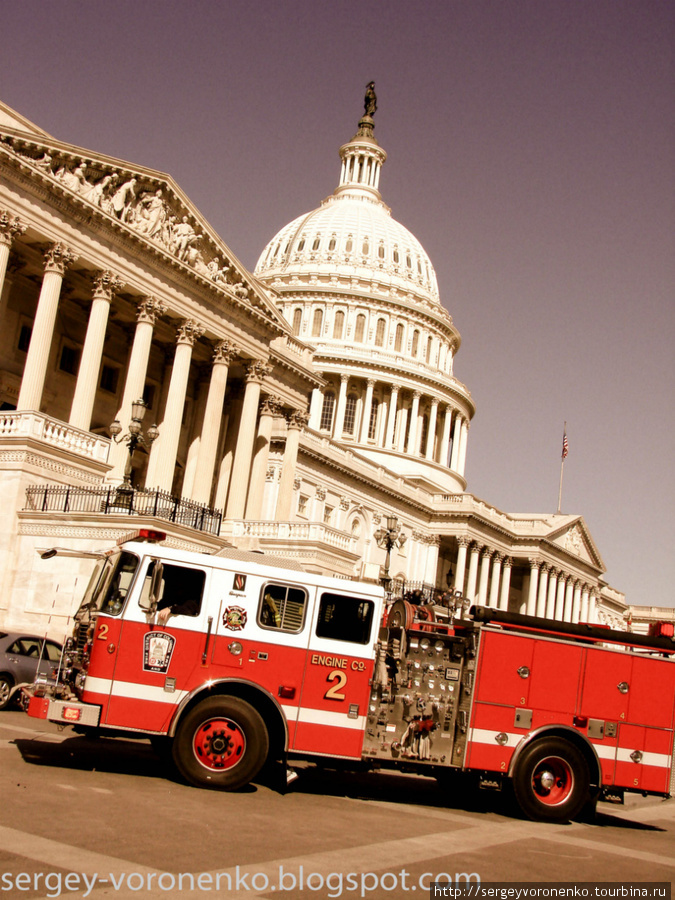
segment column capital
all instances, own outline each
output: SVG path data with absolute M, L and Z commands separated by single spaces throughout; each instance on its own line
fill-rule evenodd
M 513 564 L 513 558 L 507 555 L 503 555 L 502 564 L 503 568 L 511 568 Z
M 440 402 L 438 397 L 431 397 L 430 402 L 431 407 L 434 407 L 438 408 Z
M 177 330 L 177 344 L 188 344 L 191 346 L 204 334 L 205 328 L 194 320 L 188 320 L 182 321 Z
M 293 410 L 288 417 L 288 429 L 296 429 L 300 430 L 307 426 L 310 417 L 304 411 L 298 410 Z
M 260 406 L 260 415 L 271 415 L 276 417 L 280 414 L 281 402 L 280 398 L 272 395 L 263 396 Z
M 367 387 L 374 388 L 374 387 L 377 382 L 377 380 L 373 378 L 367 378 L 366 383 Z
M 245 369 L 245 379 L 247 383 L 256 382 L 261 384 L 265 377 L 271 373 L 272 367 L 262 360 L 259 359 L 255 360 L 246 361 L 244 365 Z
M 77 259 L 77 255 L 63 243 L 57 242 L 48 247 L 44 253 L 45 267 L 45 273 L 54 273 L 63 276 L 67 267 Z
M 27 226 L 16 216 L 11 215 L 8 210 L 0 210 L 0 244 L 10 246 L 15 238 L 22 234 L 27 230 Z
M 96 273 L 93 279 L 93 296 L 97 299 L 103 299 L 111 301 L 114 294 L 120 291 L 125 285 L 117 276 L 108 270 L 103 270 Z
M 229 366 L 234 358 L 238 355 L 239 349 L 235 344 L 227 340 L 220 340 L 215 344 L 212 359 L 212 364 L 225 364 Z
M 483 559 L 489 559 L 492 555 L 493 554 L 493 550 L 486 546 L 484 547 L 483 547 L 481 551 L 480 550 L 482 560 Z
M 418 390 L 414 390 L 412 393 L 413 400 L 419 400 L 422 396 L 422 392 Z
M 551 570 L 551 566 L 547 563 L 546 562 L 542 562 L 539 568 L 541 573 L 549 573 Z
M 468 547 L 471 543 L 471 538 L 464 536 L 460 536 L 456 538 L 459 547 Z
M 161 317 L 166 311 L 166 306 L 162 303 L 152 296 L 145 296 L 138 305 L 137 310 L 137 319 L 138 323 L 147 323 L 153 326 L 155 325 L 157 318 Z
M 541 561 L 533 558 L 531 558 L 527 561 L 529 561 L 530 567 L 532 571 L 539 570 L 541 565 Z
M 349 380 L 350 376 L 346 373 L 341 373 L 340 376 L 341 383 L 342 383 L 346 384 Z
M 390 395 L 393 396 L 397 396 L 400 390 L 400 386 L 396 384 L 392 384 L 390 390 Z

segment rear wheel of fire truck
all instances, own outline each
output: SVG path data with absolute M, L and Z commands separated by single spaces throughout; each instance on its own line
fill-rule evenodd
M 180 773 L 187 781 L 196 786 L 222 790 L 235 790 L 249 783 L 258 773 L 264 764 L 268 753 L 269 741 L 268 733 L 260 714 L 251 706 L 240 698 L 222 696 L 207 698 L 190 711 L 179 725 L 173 745 L 173 758 Z
M 513 782 L 513 790 L 517 801 L 525 816 L 537 821 L 565 822 L 575 818 L 589 799 L 590 776 L 587 763 L 578 749 L 566 740 L 551 737 L 538 740 L 525 749 L 517 762 Z
M 0 710 L 6 709 L 10 704 L 10 695 L 14 683 L 10 676 L 4 674 L 0 674 Z

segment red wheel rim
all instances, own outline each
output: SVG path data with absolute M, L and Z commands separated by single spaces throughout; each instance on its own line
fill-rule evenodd
M 195 733 L 193 739 L 193 749 L 195 757 L 205 768 L 215 771 L 221 771 L 233 768 L 242 759 L 246 746 L 245 735 L 236 723 L 226 718 L 213 718 L 202 723 Z
M 532 785 L 534 793 L 540 802 L 546 805 L 555 806 L 562 804 L 568 799 L 574 789 L 574 776 L 571 768 L 565 760 L 559 757 L 546 757 L 537 764 L 532 776 Z

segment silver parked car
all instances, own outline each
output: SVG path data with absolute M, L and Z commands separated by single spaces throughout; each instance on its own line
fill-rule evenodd
M 59 664 L 62 647 L 57 643 L 42 637 L 16 632 L 12 633 L 0 632 L 0 710 L 7 708 L 17 695 L 16 686 L 27 683 L 32 684 L 38 674 L 48 677 Z

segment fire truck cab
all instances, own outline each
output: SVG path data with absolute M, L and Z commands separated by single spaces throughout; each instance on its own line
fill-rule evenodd
M 29 716 L 107 733 L 141 732 L 172 758 L 182 777 L 195 786 L 234 791 L 253 780 L 268 759 L 305 758 L 373 768 L 395 768 L 438 777 L 446 787 L 458 773 L 474 772 L 483 788 L 509 787 L 525 815 L 538 820 L 567 821 L 598 796 L 621 802 L 625 790 L 668 797 L 673 787 L 673 741 L 675 730 L 675 641 L 668 635 L 645 636 L 535 618 L 481 607 L 468 611 L 461 595 L 436 605 L 422 595 L 386 599 L 381 586 L 308 573 L 282 560 L 227 548 L 211 556 L 159 546 L 163 533 L 147 531 L 100 555 L 66 644 L 57 678 L 27 688 Z

